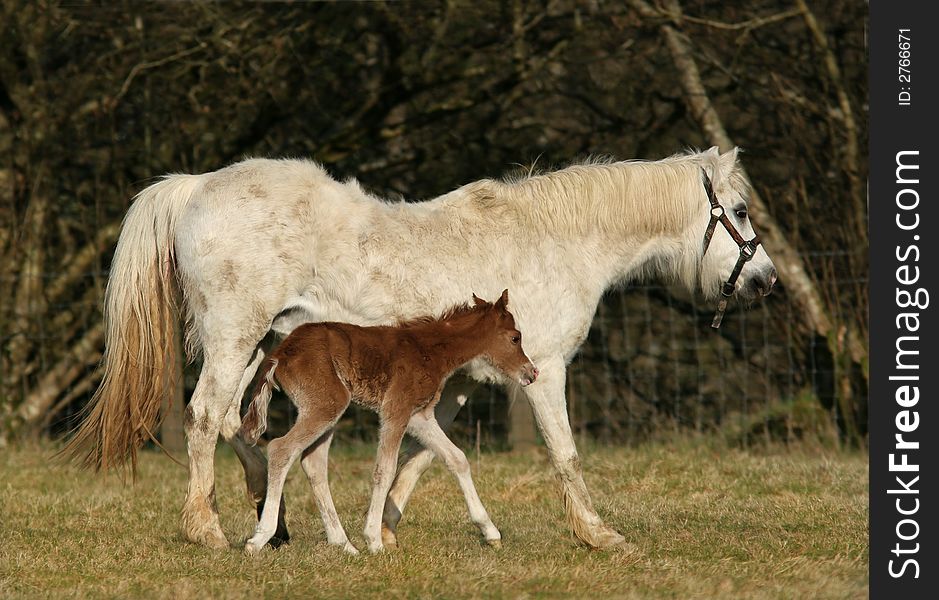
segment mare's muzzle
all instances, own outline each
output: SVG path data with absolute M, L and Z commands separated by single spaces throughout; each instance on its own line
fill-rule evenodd
M 719 328 L 730 297 L 734 294 L 737 281 L 745 264 L 753 259 L 761 242 L 759 235 L 755 235 L 751 240 L 745 240 L 730 220 L 722 206 L 718 203 L 710 178 L 702 167 L 705 188 L 711 208 L 710 220 L 704 236 L 702 258 L 709 246 L 718 222 L 722 224 L 739 248 L 738 259 L 727 281 L 722 285 L 721 294 L 712 324 L 713 329 Z M 764 295 L 768 294 L 776 280 L 775 268 L 767 278 Z

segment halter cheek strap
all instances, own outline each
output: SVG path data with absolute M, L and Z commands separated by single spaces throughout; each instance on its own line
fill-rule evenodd
M 711 181 L 706 171 L 702 168 L 702 174 L 706 193 L 711 206 L 709 223 L 704 236 L 702 258 L 708 249 L 718 222 L 722 224 L 739 248 L 740 252 L 736 263 L 729 278 L 722 286 L 721 295 L 713 321 L 711 326 L 716 329 L 720 327 L 729 299 L 734 294 L 736 282 L 740 275 L 745 264 L 753 258 L 761 241 L 758 234 L 750 240 L 745 240 L 730 220 L 725 211 L 716 198 Z

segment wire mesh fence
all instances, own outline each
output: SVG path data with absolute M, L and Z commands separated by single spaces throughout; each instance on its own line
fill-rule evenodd
M 609 292 L 600 303 L 585 344 L 569 365 L 566 387 L 570 422 L 576 438 L 604 443 L 638 443 L 665 433 L 720 434 L 743 446 L 771 440 L 791 441 L 806 436 L 836 437 L 838 414 L 834 398 L 832 359 L 824 342 L 805 332 L 797 309 L 782 290 L 749 307 L 735 306 L 718 331 L 709 327 L 714 307 L 673 288 L 656 283 L 639 283 Z M 511 401 L 506 391 L 497 386 L 480 384 L 458 416 L 452 433 L 462 444 L 495 450 L 531 440 L 534 429 L 525 400 Z M 43 432 L 54 437 L 63 434 L 76 420 L 98 381 L 99 370 L 85 366 L 48 412 L 42 424 Z M 107 271 L 85 273 L 91 292 L 83 297 L 57 302 L 51 309 L 88 315 L 77 326 L 87 331 L 100 326 L 100 303 Z M 49 322 L 33 330 L 30 340 L 38 351 L 31 368 L 39 372 L 56 368 L 49 350 L 75 339 L 76 333 Z M 338 439 L 374 439 L 378 420 L 372 413 L 352 407 L 337 429 Z M 273 403 L 271 435 L 277 435 L 292 423 L 294 414 L 291 404 L 284 398 Z M 183 398 L 189 398 L 197 380 L 200 364 L 186 366 Z M 20 334 L 14 329 L 4 333 L 2 341 L 5 348 Z M 40 274 L 45 286 L 59 275 L 55 273 Z M 831 250 L 807 255 L 809 261 L 831 254 Z M 865 287 L 867 281 L 851 281 Z

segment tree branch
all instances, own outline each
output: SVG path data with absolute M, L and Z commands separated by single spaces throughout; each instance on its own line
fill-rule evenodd
M 758 226 L 763 240 L 775 263 L 788 293 L 801 307 L 811 329 L 826 339 L 834 333 L 832 321 L 819 291 L 810 277 L 800 256 L 770 213 L 762 197 L 751 183 L 749 209 L 754 221 Z M 692 114 L 703 130 L 708 140 L 725 151 L 732 149 L 736 145 L 729 136 L 712 104 L 699 72 L 689 40 L 670 23 L 662 23 L 660 30 L 679 74 L 686 101 Z M 659 17 L 660 13 L 642 0 L 629 0 L 642 16 Z M 664 7 L 674 19 L 681 19 L 681 8 L 677 0 L 664 0 Z M 859 363 L 867 355 L 862 345 L 855 339 L 851 354 Z M 743 174 L 749 183 L 749 177 L 744 170 Z

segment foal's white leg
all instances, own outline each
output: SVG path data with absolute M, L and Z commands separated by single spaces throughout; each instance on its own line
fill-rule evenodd
M 267 483 L 267 460 L 259 447 L 247 444 L 238 434 L 241 425 L 240 406 L 244 390 L 250 383 L 259 364 L 264 356 L 259 350 L 255 360 L 248 368 L 242 381 L 244 387 L 236 397 L 223 422 L 221 430 L 222 437 L 231 444 L 245 471 L 248 498 L 260 518 L 265 500 Z M 276 547 L 290 540 L 285 521 L 285 504 L 282 496 L 278 514 L 278 522 L 276 531 L 270 542 L 272 546 Z
M 301 413 L 291 430 L 282 437 L 271 441 L 268 445 L 269 463 L 267 493 L 263 510 L 254 534 L 246 543 L 245 552 L 249 554 L 256 554 L 275 535 L 284 484 L 290 468 L 295 460 L 306 448 L 326 431 L 334 425 L 334 421 L 324 423 Z
M 569 423 L 565 395 L 565 363 L 559 356 L 548 361 L 539 361 L 540 374 L 537 381 L 523 389 L 531 404 L 537 423 L 548 448 L 551 459 L 562 484 L 565 506 L 569 523 L 578 538 L 592 547 L 605 548 L 623 543 L 626 539 L 617 532 L 604 524 L 594 509 L 583 478 L 580 462 Z
M 256 554 L 272 538 L 276 530 L 283 487 L 290 467 L 294 461 L 301 453 L 301 449 L 293 447 L 284 447 L 283 438 L 279 438 L 268 445 L 272 463 L 269 469 L 267 491 L 267 495 L 262 513 L 254 534 L 246 543 L 245 552 L 249 554 Z M 277 467 L 274 466 L 275 455 L 277 459 Z
M 421 476 L 431 466 L 435 453 L 412 441 L 408 446 L 401 460 L 401 464 L 384 508 L 382 535 L 384 545 L 388 547 L 397 546 L 396 530 L 406 505 Z M 435 409 L 435 417 L 441 428 L 446 431 L 452 424 L 463 405 L 478 385 L 476 381 L 464 376 L 455 376 L 449 380 Z
M 497 547 L 501 547 L 501 534 L 492 522 L 477 493 L 471 475 L 470 465 L 464 453 L 449 439 L 433 417 L 426 416 L 422 413 L 413 415 L 408 425 L 408 432 L 420 441 L 427 448 L 444 461 L 449 471 L 455 475 L 463 492 L 471 520 L 476 524 L 489 544 Z
M 376 464 L 373 476 L 373 488 L 371 500 L 366 519 L 364 533 L 369 551 L 373 553 L 380 552 L 383 548 L 381 529 L 382 512 L 390 488 L 395 476 L 397 461 L 397 456 L 407 423 L 392 423 L 384 422 L 381 427 L 378 448 Z
M 328 455 L 334 430 L 330 430 L 302 453 L 301 465 L 308 478 L 312 488 L 314 498 L 322 518 L 329 544 L 339 546 L 351 554 L 358 554 L 358 550 L 351 544 L 341 523 L 334 505 L 328 482 Z

